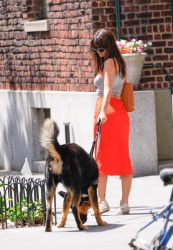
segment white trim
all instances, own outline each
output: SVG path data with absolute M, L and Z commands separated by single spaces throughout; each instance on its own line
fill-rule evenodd
M 44 31 L 48 31 L 49 29 L 49 20 L 47 19 L 45 20 L 29 21 L 24 22 L 24 31 L 27 32 L 33 32 Z

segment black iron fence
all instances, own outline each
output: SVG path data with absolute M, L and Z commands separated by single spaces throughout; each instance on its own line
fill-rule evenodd
M 46 209 L 45 184 L 45 180 L 37 178 L 37 179 L 32 178 L 26 179 L 25 177 L 15 176 L 5 176 L 0 179 L 0 228 L 4 229 L 12 227 L 20 227 L 41 225 L 45 225 Z M 57 223 L 56 216 L 56 196 L 54 199 L 54 223 Z

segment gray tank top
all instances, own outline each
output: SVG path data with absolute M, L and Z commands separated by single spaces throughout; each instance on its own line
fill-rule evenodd
M 123 80 L 119 75 L 120 74 L 116 74 L 116 76 L 115 74 L 113 78 L 112 93 L 113 95 L 120 96 L 121 94 L 124 82 L 124 78 Z M 104 79 L 101 75 L 97 75 L 94 80 L 94 85 L 95 85 L 97 89 L 96 90 L 96 94 L 98 97 L 103 96 L 104 90 Z

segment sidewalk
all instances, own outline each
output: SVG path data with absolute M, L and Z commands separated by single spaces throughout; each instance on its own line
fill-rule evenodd
M 159 176 L 150 176 L 146 177 L 142 177 L 134 178 L 131 192 L 130 201 L 131 213 L 128 215 L 115 215 L 116 210 L 118 207 L 121 194 L 121 180 L 117 177 L 109 177 L 107 192 L 107 200 L 110 206 L 110 211 L 102 215 L 103 219 L 109 223 L 107 227 L 98 227 L 94 216 L 88 215 L 88 219 L 86 223 L 88 227 L 88 231 L 78 231 L 74 218 L 70 211 L 66 225 L 64 228 L 56 228 L 54 225 L 51 233 L 44 233 L 44 227 L 15 229 L 0 230 L 0 245 L 3 250 L 23 250 L 38 249 L 45 250 L 49 249 L 51 250 L 55 249 L 62 250 L 97 250 L 95 249 L 104 250 L 128 250 L 132 249 L 128 245 L 131 239 L 135 236 L 137 231 L 144 225 L 151 220 L 150 210 L 159 211 L 168 202 L 172 187 L 173 186 L 168 186 L 164 187 L 162 182 Z M 160 230 L 159 221 L 148 231 L 145 236 L 149 238 L 149 239 Z M 61 216 L 62 198 L 57 195 L 57 204 L 58 202 L 57 216 L 58 222 Z M 62 186 L 60 184 L 57 190 L 62 190 Z M 2 175 L 1 170 L 0 175 Z

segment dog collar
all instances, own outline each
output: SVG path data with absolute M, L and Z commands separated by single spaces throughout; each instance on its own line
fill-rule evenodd
M 86 194 L 83 194 L 80 196 L 84 198 L 87 197 L 89 196 Z

